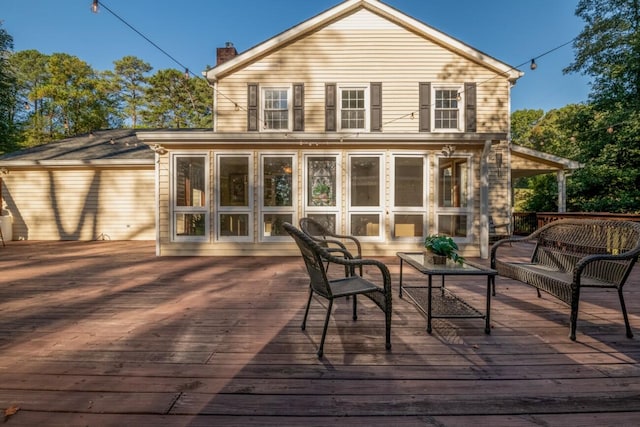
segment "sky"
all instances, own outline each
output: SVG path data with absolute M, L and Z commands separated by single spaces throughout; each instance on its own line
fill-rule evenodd
M 100 71 L 113 69 L 113 62 L 127 55 L 133 55 L 149 63 L 156 70 L 168 68 L 187 69 L 196 74 L 215 64 L 215 50 L 231 41 L 240 53 L 342 2 L 342 0 L 194 0 L 188 2 L 149 0 L 100 0 L 113 14 L 102 8 L 96 15 L 91 12 L 91 0 L 0 0 L 0 18 L 3 28 L 14 38 L 14 51 L 33 49 L 45 54 L 64 53 L 76 56 Z M 541 109 L 545 111 L 587 101 L 590 89 L 588 77 L 578 74 L 563 74 L 562 70 L 573 62 L 574 56 L 572 44 L 560 47 L 575 38 L 584 27 L 584 22 L 574 15 L 578 0 L 458 0 L 454 2 L 438 0 L 383 0 L 389 5 L 525 73 L 512 90 L 512 111 L 524 109 Z M 536 58 L 537 68 L 534 72 L 529 67 L 531 58 Z M 143 34 L 152 44 L 136 32 Z

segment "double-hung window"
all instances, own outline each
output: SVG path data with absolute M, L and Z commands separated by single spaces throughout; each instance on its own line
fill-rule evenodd
M 184 154 L 174 153 L 172 157 L 172 186 L 171 190 L 172 200 L 172 241 L 209 241 L 209 194 L 207 182 L 208 172 L 208 156 L 204 154 Z
M 338 90 L 340 111 L 339 116 L 340 130 L 361 131 L 365 131 L 369 128 L 368 121 L 368 112 L 367 107 L 369 104 L 369 90 L 368 85 L 350 85 L 348 86 L 340 86 Z
M 264 87 L 262 90 L 262 106 L 263 126 L 266 131 L 271 130 L 282 131 L 290 130 L 291 116 L 291 99 L 290 101 L 291 91 L 289 87 Z
M 440 130 L 461 130 L 461 116 L 459 107 L 461 98 L 460 89 L 455 87 L 440 88 L 436 87 L 434 93 L 434 98 L 435 102 L 434 109 L 434 128 Z

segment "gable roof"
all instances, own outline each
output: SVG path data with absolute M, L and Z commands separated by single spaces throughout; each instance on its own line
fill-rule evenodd
M 503 75 L 513 82 L 521 77 L 524 73 L 507 64 L 496 59 L 398 10 L 378 0 L 347 0 L 323 12 L 291 28 L 219 65 L 202 73 L 209 81 L 215 81 L 295 41 L 308 36 L 313 33 L 360 10 L 365 9 L 382 17 L 394 23 L 466 58 Z

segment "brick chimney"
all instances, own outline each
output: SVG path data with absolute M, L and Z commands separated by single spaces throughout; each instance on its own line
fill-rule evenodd
M 221 64 L 235 57 L 238 53 L 232 42 L 226 42 L 225 47 L 217 48 L 216 54 L 217 58 L 216 66 Z

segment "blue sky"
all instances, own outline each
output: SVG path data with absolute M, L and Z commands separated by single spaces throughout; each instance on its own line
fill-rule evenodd
M 242 52 L 338 4 L 341 0 L 193 0 L 187 2 L 148 0 L 103 0 L 106 6 L 182 64 L 197 74 L 215 63 L 215 49 L 230 41 Z M 387 4 L 512 66 L 520 65 L 575 38 L 585 24 L 573 14 L 578 0 L 460 0 L 453 2 L 438 0 L 384 0 Z M 77 56 L 99 70 L 112 69 L 114 61 L 128 55 L 134 55 L 150 63 L 155 69 L 182 68 L 104 9 L 97 14 L 90 13 L 91 0 L 1 0 L 0 17 L 4 27 L 14 39 L 15 50 L 35 49 L 46 54 L 62 52 Z M 538 68 L 532 72 L 527 65 L 519 68 L 526 73 L 512 90 L 512 109 L 541 109 L 546 111 L 569 104 L 586 101 L 590 90 L 588 78 L 577 74 L 563 75 L 562 70 L 574 60 L 573 46 L 568 45 L 536 60 Z

